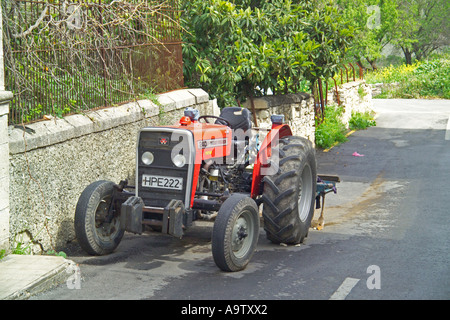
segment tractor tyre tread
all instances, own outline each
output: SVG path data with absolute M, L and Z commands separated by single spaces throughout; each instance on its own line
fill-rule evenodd
M 279 140 L 279 165 L 278 172 L 273 175 L 268 175 L 263 178 L 264 187 L 262 196 L 264 227 L 268 239 L 274 243 L 297 244 L 302 242 L 307 235 L 314 212 L 314 204 L 316 188 L 316 163 L 314 147 L 310 141 L 301 137 L 289 136 Z M 311 201 L 307 215 L 306 221 L 300 221 L 298 209 L 298 200 L 301 181 L 301 172 L 307 163 L 311 169 L 312 177 L 313 181 L 308 185 L 312 186 L 311 198 L 306 200 Z
M 119 244 L 123 236 L 124 232 L 120 231 L 116 237 L 109 242 L 101 241 L 97 236 L 95 232 L 95 213 L 97 209 L 99 201 L 104 197 L 113 192 L 114 183 L 110 181 L 101 180 L 92 183 L 84 189 L 77 202 L 74 221 L 74 227 L 77 240 L 82 249 L 91 255 L 103 255 L 111 253 Z

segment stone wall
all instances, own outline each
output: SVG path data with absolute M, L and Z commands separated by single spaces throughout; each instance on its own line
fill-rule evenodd
M 73 218 L 78 197 L 87 185 L 97 180 L 104 179 L 116 182 L 127 178 L 132 181 L 135 173 L 135 151 L 138 131 L 142 127 L 161 124 L 174 124 L 183 114 L 184 107 L 191 106 L 199 109 L 201 114 L 217 114 L 207 93 L 200 89 L 184 89 L 157 96 L 161 107 L 147 100 L 125 104 L 121 106 L 68 116 L 63 119 L 55 119 L 28 124 L 24 127 L 9 127 L 10 177 L 10 219 L 9 223 L 11 243 L 17 242 L 28 243 L 33 252 L 46 251 L 53 248 L 61 248 L 69 241 L 74 240 Z
M 338 95 L 336 95 L 335 89 L 330 90 L 328 91 L 327 100 L 328 104 L 338 104 L 338 96 L 340 103 L 344 108 L 343 121 L 348 128 L 349 121 L 351 117 L 352 112 L 362 112 L 371 111 L 373 107 L 372 96 L 372 90 L 370 86 L 366 84 L 364 80 L 359 80 L 357 81 L 349 82 L 342 85 L 338 87 Z
M 298 94 L 294 94 L 271 96 L 266 96 L 253 99 L 257 120 L 257 126 L 261 128 L 271 128 L 271 122 L 270 117 L 274 114 L 283 114 L 285 117 L 285 123 L 289 124 L 292 130 L 294 135 L 305 137 L 315 143 L 314 99 L 306 93 L 300 93 Z M 248 100 L 242 105 L 252 111 L 251 101 Z
M 393 82 L 395 83 L 383 83 L 367 84 L 371 87 L 372 91 L 372 97 L 378 96 L 379 95 L 385 91 L 394 89 L 394 90 L 399 88 L 399 83 L 397 82 Z

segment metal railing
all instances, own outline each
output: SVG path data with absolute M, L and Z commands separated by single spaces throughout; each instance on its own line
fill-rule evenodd
M 2 0 L 5 72 L 5 88 L 15 94 L 11 103 L 9 120 L 11 124 L 27 123 L 41 119 L 46 115 L 59 116 L 102 107 L 106 107 L 134 100 L 146 94 L 165 92 L 183 87 L 183 73 L 181 39 L 179 20 L 178 0 L 131 0 L 123 1 L 101 0 L 48 0 L 44 1 L 30 0 Z
M 314 94 L 315 108 L 315 113 L 319 121 L 323 121 L 325 112 L 324 108 L 328 103 L 329 79 L 323 79 L 319 78 L 314 85 L 316 94 Z M 337 75 L 338 81 L 340 77 L 340 85 L 347 83 L 351 81 L 356 81 L 357 78 L 361 80 L 363 79 L 363 70 L 362 66 L 358 62 L 356 64 L 359 70 L 358 75 L 356 73 L 355 67 L 352 63 L 348 63 L 348 65 L 342 64 Z M 334 85 L 334 92 L 336 96 L 337 104 L 341 106 L 341 103 L 338 91 L 338 85 L 335 77 L 331 78 Z M 343 68 L 345 71 L 346 78 L 342 77 L 344 75 Z M 326 84 L 324 89 L 323 81 Z M 350 78 L 348 77 L 350 72 Z

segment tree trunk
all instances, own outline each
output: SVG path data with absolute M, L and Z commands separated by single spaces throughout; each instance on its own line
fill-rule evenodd
M 401 47 L 403 51 L 405 57 L 406 63 L 407 65 L 411 65 L 412 63 L 412 52 L 407 48 Z
M 322 86 L 322 82 L 320 78 L 318 80 L 319 93 L 320 109 L 321 113 L 322 121 L 324 120 L 324 102 Z
M 360 57 L 354 56 L 356 61 L 356 62 L 363 71 L 365 71 L 365 67 L 364 67 Z
M 321 122 L 322 117 L 319 117 L 320 113 L 321 113 L 320 102 L 319 94 L 318 89 L 318 84 L 317 86 L 318 81 L 316 80 L 312 83 L 311 84 L 311 93 L 313 96 L 314 102 L 315 118 L 317 118 L 321 124 L 322 120 Z
M 372 60 L 366 57 L 366 59 L 369 63 L 371 66 L 373 71 L 377 70 L 377 66 L 375 64 L 376 59 L 374 59 Z

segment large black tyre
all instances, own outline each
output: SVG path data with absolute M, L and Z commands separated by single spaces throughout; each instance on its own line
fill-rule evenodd
M 260 226 L 258 208 L 254 200 L 246 195 L 240 194 L 232 194 L 221 206 L 214 224 L 212 235 L 212 252 L 215 263 L 222 271 L 233 272 L 243 270 L 248 264 L 256 248 L 259 236 L 259 230 Z
M 103 255 L 111 253 L 119 244 L 124 234 L 124 230 L 120 229 L 120 221 L 119 212 L 116 212 L 110 221 L 106 221 L 109 207 L 111 203 L 114 183 L 109 181 L 96 181 L 88 186 L 82 193 L 77 203 L 74 222 L 75 226 L 75 233 L 78 241 L 83 250 L 92 255 Z
M 279 151 L 279 155 L 278 172 L 273 175 L 263 177 L 264 186 L 262 199 L 263 201 L 263 209 L 264 227 L 268 239 L 274 243 L 297 244 L 301 243 L 307 235 L 314 212 L 314 207 L 317 179 L 315 149 L 310 141 L 301 137 L 290 136 L 280 139 L 278 145 L 273 152 Z

